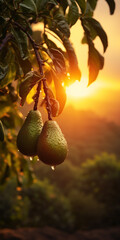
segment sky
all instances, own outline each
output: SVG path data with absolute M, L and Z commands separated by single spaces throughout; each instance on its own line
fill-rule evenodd
M 119 83 L 120 71 L 120 28 L 119 24 L 120 8 L 120 1 L 116 0 L 116 9 L 114 15 L 110 15 L 108 5 L 105 0 L 99 0 L 94 14 L 94 18 L 99 21 L 106 32 L 108 36 L 108 46 L 107 50 L 104 55 L 105 59 L 105 63 L 104 68 L 100 73 L 98 79 L 105 79 L 105 81 L 112 81 L 112 83 L 114 79 L 118 81 Z M 71 41 L 72 41 L 75 48 L 79 63 L 79 65 L 81 69 L 84 76 L 88 76 L 87 67 L 87 53 L 88 49 L 86 44 L 81 44 L 81 40 L 83 35 L 83 31 L 80 25 L 79 20 L 76 25 L 71 28 Z M 100 41 L 98 37 L 95 41 L 95 46 L 99 49 L 101 53 L 103 53 L 103 49 L 101 41 Z
M 74 46 L 77 56 L 82 75 L 81 84 L 76 83 L 72 86 L 67 89 L 67 93 L 68 97 L 67 101 L 67 105 L 71 104 L 78 109 L 91 109 L 95 111 L 99 112 L 104 115 L 110 114 L 117 115 L 117 111 L 119 111 L 120 97 L 119 98 L 120 92 L 120 28 L 119 24 L 120 12 L 120 1 L 116 0 L 116 7 L 114 15 L 110 15 L 108 3 L 104 0 L 99 0 L 94 14 L 94 18 L 99 21 L 106 32 L 108 37 L 108 47 L 105 53 L 103 54 L 103 47 L 101 42 L 98 36 L 94 42 L 96 47 L 104 56 L 105 60 L 104 68 L 99 72 L 97 79 L 90 87 L 86 88 L 86 84 L 88 77 L 88 69 L 87 65 L 88 49 L 87 44 L 81 44 L 82 37 L 83 35 L 83 31 L 81 27 L 79 22 L 71 28 L 71 40 Z
M 79 66 L 81 70 L 82 74 L 82 78 L 79 84 L 78 82 L 71 86 L 66 89 L 67 93 L 67 101 L 66 106 L 71 105 L 76 109 L 85 109 L 94 111 L 104 116 L 110 116 L 112 120 L 117 120 L 117 122 L 120 122 L 120 112 L 119 108 L 120 102 L 120 46 L 120 28 L 119 24 L 120 20 L 119 21 L 120 15 L 120 0 L 115 0 L 116 4 L 116 8 L 114 14 L 110 15 L 109 7 L 106 0 L 98 0 L 98 4 L 94 13 L 94 18 L 99 21 L 106 32 L 108 37 L 108 47 L 105 53 L 103 54 L 103 47 L 101 42 L 99 38 L 97 37 L 94 42 L 97 49 L 104 55 L 105 61 L 104 68 L 100 71 L 96 81 L 87 88 L 88 76 L 87 57 L 88 59 L 88 49 L 87 44 L 80 44 L 83 36 L 83 30 L 81 26 L 79 20 L 71 29 L 71 35 L 70 39 L 75 49 L 78 60 Z M 33 27 L 35 31 L 40 27 L 36 25 Z

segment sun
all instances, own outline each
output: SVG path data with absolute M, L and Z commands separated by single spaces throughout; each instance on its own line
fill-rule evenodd
M 77 80 L 73 83 L 73 84 L 67 87 L 66 88 L 66 92 L 68 97 L 77 98 L 82 97 L 80 96 L 85 96 L 86 94 L 87 83 L 85 82 L 82 83 Z
M 66 86 L 66 91 L 68 98 L 72 99 L 76 99 L 88 97 L 95 94 L 95 93 L 99 86 L 97 85 L 100 85 L 96 82 L 95 82 L 88 87 L 88 81 L 87 77 L 85 77 L 87 78 L 83 77 L 80 82 L 77 80 L 71 85 L 67 87 Z

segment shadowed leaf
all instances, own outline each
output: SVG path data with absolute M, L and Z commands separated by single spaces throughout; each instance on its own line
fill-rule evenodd
M 67 16 L 67 20 L 69 25 L 72 26 L 75 24 L 79 17 L 79 12 L 78 7 L 75 1 L 73 0 L 71 0 L 71 3 L 69 7 L 68 15 Z
M 85 7 L 86 5 L 85 0 L 76 0 L 76 1 L 78 4 L 80 8 L 82 13 L 86 12 L 85 11 Z
M 89 73 L 89 81 L 88 85 L 89 85 L 95 81 L 98 75 L 100 69 L 101 70 L 103 68 L 104 64 L 104 57 L 95 49 L 94 45 L 89 45 L 89 55 L 88 59 Z
M 92 18 L 88 18 L 84 19 L 89 23 L 89 26 L 92 26 L 96 33 L 96 36 L 100 36 L 98 37 L 100 38 L 104 48 L 104 52 L 105 52 L 108 46 L 108 41 L 106 33 L 99 22 L 96 20 Z M 91 34 L 91 31 L 90 32 Z
M 112 15 L 114 13 L 115 9 L 115 1 L 113 0 L 104 0 L 108 3 L 110 10 L 110 14 Z
M 55 89 L 56 94 L 56 98 L 59 103 L 59 111 L 58 115 L 62 113 L 61 112 L 63 111 L 66 101 L 66 97 L 67 98 L 65 89 L 62 85 L 62 82 L 58 79 L 56 74 L 53 72 L 53 77 Z
M 21 105 L 23 106 L 25 102 L 27 96 L 30 91 L 34 86 L 37 82 L 39 82 L 41 77 L 37 72 L 31 71 L 27 73 L 24 80 L 20 85 L 19 92 L 19 94 L 21 98 Z

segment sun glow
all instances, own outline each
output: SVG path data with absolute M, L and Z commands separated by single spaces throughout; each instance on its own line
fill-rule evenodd
M 98 87 L 96 83 L 93 83 L 91 86 L 87 87 L 88 83 L 88 79 L 86 78 L 82 78 L 80 82 L 77 80 L 71 85 L 67 87 L 66 88 L 66 92 L 68 97 L 71 98 L 82 98 L 92 95 Z

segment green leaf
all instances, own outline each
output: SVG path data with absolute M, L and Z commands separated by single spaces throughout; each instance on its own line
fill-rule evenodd
M 59 79 L 55 73 L 54 71 L 53 73 L 53 77 L 54 83 L 56 94 L 56 98 L 59 103 L 59 113 L 58 111 L 57 116 L 63 111 L 66 101 L 66 97 L 67 99 L 66 94 L 65 88 L 62 86 L 62 83 Z
M 39 12 L 44 8 L 49 0 L 34 0 L 38 13 Z
M 68 71 L 70 74 L 70 78 L 65 80 L 65 85 L 69 85 L 75 81 L 78 80 L 80 80 L 81 76 L 81 72 L 78 66 L 78 63 L 76 54 L 74 49 L 69 39 L 61 34 L 61 32 L 55 29 L 52 29 L 53 32 L 61 39 L 66 50 L 66 55 L 65 53 L 66 58 L 68 61 Z
M 97 4 L 98 0 L 88 0 L 88 2 L 93 10 L 95 9 Z
M 27 57 L 28 59 L 28 44 L 27 39 L 28 41 L 26 34 L 24 32 L 17 28 L 12 28 L 12 32 L 16 42 L 16 46 L 17 45 L 20 52 L 21 58 L 25 60 Z
M 80 8 L 82 13 L 86 12 L 85 11 L 85 9 L 86 5 L 85 0 L 76 0 L 76 1 L 78 4 Z
M 22 58 L 18 47 L 16 42 L 14 42 L 16 41 L 12 42 L 12 46 L 13 48 L 15 53 L 13 54 L 17 55 L 15 57 L 15 62 L 16 66 L 17 64 L 19 65 L 16 68 L 16 74 L 20 75 L 19 74 L 22 70 L 24 74 L 24 75 L 30 71 L 32 67 L 32 65 L 29 59 L 29 58 L 24 59 Z M 19 67 L 20 67 L 19 70 L 18 69 L 18 67 Z
M 65 82 L 66 85 L 68 85 L 72 83 L 77 80 L 80 80 L 81 76 L 81 72 L 78 66 L 78 63 L 75 51 L 69 39 L 64 37 L 65 38 L 61 40 L 63 40 L 63 44 L 67 52 L 69 64 L 69 68 L 68 70 L 70 74 L 70 79 Z
M 115 9 L 115 1 L 113 0 L 104 0 L 108 3 L 110 10 L 110 14 L 112 15 L 114 13 Z
M 89 85 L 95 81 L 98 75 L 100 69 L 102 69 L 104 65 L 104 58 L 97 50 L 92 43 L 91 45 L 90 43 L 89 48 L 89 55 L 88 59 L 89 73 L 89 81 L 88 85 Z
M 62 53 L 57 49 L 53 48 L 49 48 L 49 50 L 47 52 L 51 58 L 53 62 L 55 68 L 58 74 L 62 75 L 66 73 L 66 67 L 64 57 Z
M 60 1 L 60 5 L 63 9 L 65 15 L 65 12 L 68 6 L 68 1 L 66 0 L 62 1 Z
M 57 5 L 56 1 L 52 0 L 34 0 L 35 3 L 37 8 L 38 14 L 40 12 L 44 12 L 42 11 L 48 7 L 49 10 L 49 7 L 47 6 L 51 4 L 53 6 Z
M 37 10 L 36 5 L 34 1 L 35 0 L 24 0 L 19 4 L 24 15 L 30 16 L 29 15 L 31 16 L 32 15 L 30 14 L 35 15 L 37 14 Z
M 58 47 L 54 41 L 54 39 L 52 40 L 51 41 L 45 33 L 44 35 L 44 39 L 46 44 L 49 49 L 52 48 L 56 49 L 61 53 L 62 53 L 63 56 L 65 56 L 65 51 L 60 48 L 61 47 Z
M 88 59 L 89 73 L 89 82 L 88 86 L 89 85 L 96 80 L 97 77 L 100 69 L 102 69 L 104 65 L 104 58 L 98 51 L 94 46 L 94 44 L 93 44 L 90 32 L 90 29 L 86 21 L 85 22 L 85 17 L 83 20 L 81 17 L 81 21 L 84 31 L 85 31 L 85 35 L 87 40 L 87 43 L 89 47 Z
M 5 18 L 2 16 L 0 16 L 0 37 L 4 37 L 2 35 L 4 32 L 6 26 L 6 22 L 7 23 Z
M 54 25 L 53 24 L 53 28 L 58 28 L 68 39 L 70 36 L 70 31 L 69 26 L 63 14 L 58 10 L 54 12 L 53 15 L 53 21 L 52 21 Z
M 4 129 L 1 119 L 0 122 L 0 141 L 4 141 Z
M 33 31 L 32 33 L 32 27 L 29 22 L 28 22 L 24 16 L 25 15 L 19 14 L 20 15 L 16 14 L 18 15 L 13 16 L 14 21 L 18 23 L 25 29 L 26 29 L 29 34 L 32 35 Z
M 8 69 L 9 69 L 8 65 L 4 66 L 0 65 L 0 81 L 5 78 L 6 74 L 8 73 Z
M 3 65 L 4 63 L 4 68 L 6 68 L 7 74 L 5 74 L 5 77 L 0 80 L 0 88 L 2 88 L 9 84 L 11 82 L 15 79 L 16 72 L 15 61 L 15 57 L 14 53 L 15 54 L 13 50 L 12 49 L 8 49 L 8 51 L 6 55 L 4 56 Z M 7 68 L 8 66 L 8 70 L 7 72 Z M 4 51 L 3 52 L 4 54 Z
M 92 18 L 87 18 L 84 20 L 88 22 L 91 27 L 92 25 L 92 27 L 96 32 L 96 36 L 100 36 L 98 37 L 100 38 L 104 48 L 104 52 L 105 52 L 108 46 L 108 41 L 106 33 L 99 22 L 96 20 Z M 90 33 L 91 35 L 91 30 Z
M 68 23 L 70 26 L 70 27 L 74 25 L 78 19 L 79 17 L 79 12 L 78 7 L 75 1 L 73 0 L 71 0 L 71 4 L 70 4 L 68 13 L 67 18 Z
M 85 16 L 92 17 L 93 15 L 93 10 L 89 2 L 86 2 Z
M 23 106 L 25 102 L 27 96 L 30 91 L 34 86 L 34 85 L 40 81 L 41 77 L 36 71 L 31 71 L 27 73 L 24 80 L 20 85 L 19 92 L 19 94 L 21 98 L 21 105 Z

